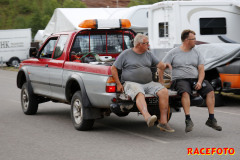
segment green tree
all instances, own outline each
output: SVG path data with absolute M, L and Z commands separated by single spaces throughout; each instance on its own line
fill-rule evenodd
M 28 28 L 32 28 L 32 35 L 34 36 L 38 30 L 42 30 L 45 28 L 53 14 L 54 10 L 57 8 L 85 8 L 86 6 L 84 3 L 79 0 L 0 0 L 0 29 L 13 29 Z
M 130 0 L 129 5 L 128 3 L 129 8 L 130 6 L 143 5 L 148 4 L 152 4 L 163 1 L 164 0 Z
M 23 14 L 28 14 L 32 13 L 33 10 L 32 5 L 32 1 L 26 0 L 19 0 L 15 2 L 16 4 L 16 8 L 18 12 L 18 13 Z
M 63 8 L 85 8 L 86 6 L 83 2 L 75 0 L 65 0 L 63 3 Z
M 8 5 L 9 4 L 9 0 L 0 0 L 0 4 L 3 5 Z
M 45 26 L 44 26 L 42 18 L 42 15 L 39 9 L 36 9 L 34 14 L 32 16 L 30 22 L 30 27 L 32 30 L 32 35 L 34 36 L 37 32 L 39 30 L 44 29 Z

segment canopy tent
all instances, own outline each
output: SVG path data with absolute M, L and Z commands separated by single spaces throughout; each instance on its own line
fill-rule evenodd
M 44 30 L 38 30 L 38 31 L 35 36 L 34 39 L 35 42 L 43 43 L 42 42 Z
M 141 32 L 146 33 L 147 31 L 147 9 L 150 5 L 139 5 L 141 6 L 136 6 L 128 8 L 59 8 L 55 9 L 54 13 L 46 27 L 44 31 L 43 30 L 42 41 L 43 41 L 50 35 L 53 33 L 64 31 L 76 30 L 80 29 L 78 26 L 81 22 L 87 19 L 128 19 L 132 22 L 132 26 L 131 28 L 137 32 Z
M 110 15 L 109 19 L 129 19 L 131 23 L 131 29 L 132 29 L 136 32 L 140 32 L 146 34 L 147 34 L 148 30 L 148 7 L 149 9 L 150 5 L 140 5 L 138 6 L 134 6 L 123 10 L 119 10 L 111 15 Z
M 66 31 L 80 29 L 78 26 L 83 20 L 90 19 L 105 19 L 109 17 L 112 13 L 122 9 L 118 8 L 59 8 L 55 9 L 54 13 L 46 27 L 44 31 L 44 39 L 53 33 L 64 31 Z

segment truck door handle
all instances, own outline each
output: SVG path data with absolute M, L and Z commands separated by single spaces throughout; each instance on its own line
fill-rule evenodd
M 45 67 L 48 67 L 48 64 L 46 64 Z

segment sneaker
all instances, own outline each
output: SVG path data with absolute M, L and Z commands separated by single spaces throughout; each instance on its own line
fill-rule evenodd
M 158 129 L 159 127 L 161 131 L 171 132 L 175 132 L 175 130 L 171 128 L 168 124 L 169 123 L 163 124 L 158 123 L 160 124 L 157 125 Z
M 193 129 L 194 124 L 193 123 L 191 119 L 186 119 L 185 122 L 186 126 L 185 131 L 186 133 L 192 131 Z
M 150 127 L 154 126 L 154 124 L 157 120 L 157 116 L 156 115 L 152 115 L 154 116 L 149 117 L 147 121 L 148 128 L 149 127 Z
M 214 119 L 209 119 L 209 117 L 205 124 L 210 127 L 218 131 L 222 131 L 222 127 L 217 125 L 217 121 L 214 117 Z

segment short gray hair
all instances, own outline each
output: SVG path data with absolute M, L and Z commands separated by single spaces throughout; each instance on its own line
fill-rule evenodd
M 138 45 L 139 43 L 143 43 L 143 39 L 145 38 L 149 39 L 147 38 L 149 37 L 143 34 L 139 33 L 135 36 L 134 41 L 134 47 Z

